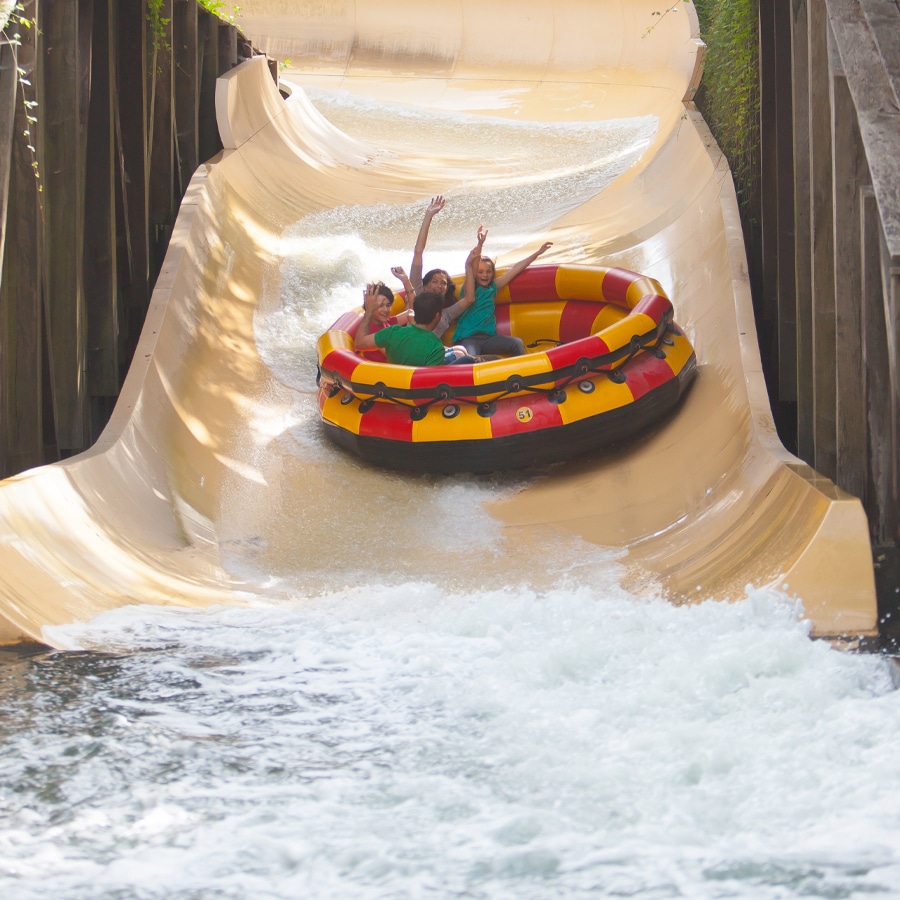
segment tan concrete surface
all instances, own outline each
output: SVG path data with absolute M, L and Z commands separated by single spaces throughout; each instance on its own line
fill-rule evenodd
M 389 501 L 382 496 L 385 475 L 346 461 L 317 437 L 311 386 L 289 384 L 264 363 L 257 340 L 258 323 L 279 303 L 292 226 L 305 216 L 342 207 L 390 209 L 399 204 L 422 210 L 433 194 L 467 190 L 486 197 L 510 179 L 511 161 L 413 141 L 384 153 L 392 123 L 375 121 L 356 136 L 322 119 L 303 89 L 324 87 L 386 103 L 424 106 L 435 115 L 479 115 L 557 124 L 653 116 L 656 131 L 638 160 L 604 189 L 572 207 L 549 191 L 542 232 L 525 234 L 510 259 L 529 253 L 546 237 L 555 243 L 543 261 L 621 265 L 662 282 L 697 353 L 700 373 L 678 414 L 625 449 L 572 464 L 487 496 L 490 515 L 501 524 L 506 553 L 482 558 L 470 548 L 443 547 L 427 570 L 436 579 L 466 568 L 472 586 L 500 585 L 550 533 L 627 550 L 625 584 L 635 590 L 661 590 L 673 600 L 741 597 L 747 585 L 780 587 L 800 599 L 817 635 L 872 634 L 877 625 L 867 524 L 860 504 L 787 453 L 775 436 L 760 368 L 740 229 L 729 171 L 689 101 L 701 75 L 703 49 L 690 3 L 660 17 L 657 0 L 438 2 L 244 0 L 240 25 L 258 47 L 289 62 L 283 75 L 297 86 L 289 102 L 281 101 L 262 58 L 246 62 L 218 82 L 217 111 L 226 151 L 196 174 L 183 206 L 135 359 L 112 419 L 97 445 L 79 457 L 7 480 L 0 485 L 0 638 L 55 641 L 53 627 L 128 603 L 196 605 L 271 600 L 287 585 L 301 582 L 310 593 L 361 577 L 347 556 L 360 522 L 402 531 L 406 511 L 424 505 L 449 483 L 391 477 Z M 399 557 L 370 563 L 373 577 L 419 575 L 420 564 Z M 460 268 L 478 223 L 473 221 L 459 237 Z

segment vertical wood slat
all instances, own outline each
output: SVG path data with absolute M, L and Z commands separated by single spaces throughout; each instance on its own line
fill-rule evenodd
M 95 0 L 91 76 L 91 91 L 87 137 L 84 238 L 85 296 L 88 328 L 87 387 L 92 406 L 91 440 L 96 439 L 102 426 L 98 418 L 108 404 L 98 399 L 116 396 L 119 385 L 118 341 L 119 318 L 118 311 L 115 185 L 115 137 L 113 99 L 115 81 L 114 50 L 115 25 L 113 0 Z
M 199 71 L 198 112 L 198 147 L 199 161 L 206 161 L 220 151 L 222 147 L 215 115 L 215 83 L 220 72 L 218 48 L 219 23 L 216 17 L 204 9 L 200 9 L 198 16 Z
M 10 348 L 15 332 L 9 325 L 6 314 L 7 304 L 3 292 L 3 270 L 4 250 L 7 231 L 7 214 L 13 158 L 13 124 L 15 116 L 17 81 L 15 54 L 5 35 L 0 34 L 0 475 L 8 468 L 8 450 L 5 438 L 9 422 L 8 406 L 10 380 L 7 376 L 6 367 L 9 361 Z
M 199 137 L 198 114 L 199 92 L 198 17 L 198 7 L 195 0 L 174 0 L 173 13 L 174 89 L 175 106 L 174 110 L 177 183 L 177 194 L 179 198 L 184 195 L 191 177 L 199 164 Z
M 42 81 L 45 87 L 41 94 L 39 124 L 44 140 L 42 167 L 44 191 L 44 211 L 46 291 L 50 348 L 53 362 L 53 400 L 60 450 L 65 455 L 83 448 L 85 416 L 85 319 L 82 270 L 83 262 L 83 143 L 81 133 L 81 91 L 79 5 L 65 0 L 45 0 L 42 18 L 43 46 Z
M 234 67 L 238 62 L 238 45 L 237 30 L 229 24 L 220 21 L 217 23 L 218 29 L 218 51 L 219 75 Z
M 762 0 L 759 4 L 759 52 L 760 82 L 760 192 L 762 237 L 761 268 L 762 284 L 756 304 L 762 332 L 760 351 L 775 420 L 784 441 L 793 450 L 796 446 L 796 419 L 797 379 L 795 270 L 794 263 L 794 204 L 792 55 L 791 51 L 792 13 L 790 3 Z
M 174 222 L 176 205 L 175 194 L 175 162 L 174 103 L 172 31 L 173 0 L 162 0 L 158 33 L 148 36 L 154 43 L 153 51 L 148 55 L 153 61 L 148 73 L 151 101 L 150 110 L 149 166 L 153 176 L 149 184 L 150 270 L 152 281 L 160 269 Z
M 835 414 L 836 396 L 834 376 L 835 356 L 835 318 L 832 144 L 830 53 L 830 28 L 825 0 L 809 0 L 809 34 L 810 38 L 809 71 L 810 96 L 809 137 L 811 165 L 810 227 L 812 236 L 811 253 L 811 289 L 815 302 L 812 325 L 813 331 L 814 406 L 813 411 L 814 457 L 811 461 L 816 469 L 833 480 L 836 476 L 836 431 Z
M 775 3 L 774 16 L 775 40 L 775 82 L 776 106 L 778 123 L 776 137 L 777 181 L 777 239 L 776 244 L 778 307 L 777 313 L 778 400 L 788 404 L 793 411 L 797 395 L 796 358 L 796 313 L 794 235 L 793 106 L 791 44 L 791 15 L 789 3 Z
M 811 288 L 810 170 L 809 139 L 810 116 L 809 105 L 810 90 L 809 77 L 809 29 L 807 0 L 792 0 L 793 8 L 792 47 L 793 125 L 794 195 L 794 245 L 793 249 L 795 277 L 796 390 L 797 412 L 796 432 L 797 454 L 803 459 L 811 460 L 814 456 L 813 406 L 814 402 L 812 333 L 813 299 Z
M 834 218 L 835 273 L 836 403 L 836 471 L 838 485 L 861 498 L 866 486 L 867 424 L 864 403 L 859 402 L 865 395 L 865 381 L 862 334 L 863 324 L 860 190 L 871 181 L 853 102 L 846 79 L 837 73 L 833 78 L 834 160 L 834 208 L 840 212 Z
M 892 543 L 896 551 L 900 551 L 900 261 L 895 257 L 891 258 L 885 247 L 884 258 L 891 261 L 885 266 L 884 293 L 884 306 L 890 356 L 888 370 L 890 377 L 890 392 L 886 398 L 890 417 L 891 475 L 884 519 L 881 527 L 885 543 Z
M 113 103 L 117 140 L 117 168 L 116 179 L 118 232 L 120 241 L 117 247 L 119 281 L 121 297 L 120 324 L 120 358 L 126 366 L 138 339 L 149 300 L 150 284 L 148 201 L 149 185 L 149 168 L 147 150 L 147 86 L 145 74 L 147 49 L 144 6 L 128 0 L 116 0 L 117 41 L 116 54 L 116 89 Z M 120 382 L 125 375 L 120 370 Z
M 82 367 L 79 374 L 83 384 L 83 406 L 80 412 L 81 430 L 79 443 L 68 449 L 69 454 L 78 453 L 93 442 L 94 436 L 91 426 L 92 406 L 88 383 L 89 352 L 89 315 L 87 304 L 86 287 L 91 281 L 85 274 L 85 249 L 89 234 L 92 230 L 87 211 L 87 179 L 90 162 L 88 155 L 90 114 L 92 88 L 94 13 L 94 0 L 77 0 L 78 29 L 77 52 L 78 131 L 79 177 L 79 204 L 82 216 L 81 225 L 82 239 L 80 249 L 81 289 L 84 319 L 79 337 L 82 342 Z M 99 4 L 105 0 L 96 0 Z
M 894 459 L 892 444 L 892 384 L 888 338 L 888 309 L 883 301 L 882 250 L 880 223 L 874 191 L 869 186 L 860 193 L 860 233 L 862 245 L 861 293 L 863 297 L 862 350 L 867 368 L 864 410 L 866 418 L 867 450 L 866 481 L 862 495 L 875 543 L 887 543 L 889 537 L 884 526 L 890 515 Z
M 778 190 L 778 161 L 777 157 L 778 109 L 776 94 L 776 78 L 760 79 L 760 170 L 761 266 L 761 290 L 755 304 L 760 336 L 760 352 L 770 396 L 776 395 L 779 378 L 777 349 L 778 327 L 778 312 L 777 251 L 774 243 L 777 238 Z M 774 21 L 776 0 L 760 0 L 758 11 L 759 21 L 758 34 L 759 69 L 766 72 L 774 70 L 776 65 L 776 54 Z
M 26 111 L 22 101 L 26 95 L 23 84 L 16 93 L 12 134 L 14 138 L 10 160 L 10 185 L 7 208 L 8 227 L 3 255 L 0 259 L 3 271 L 0 281 L 0 474 L 17 472 L 55 458 L 57 448 L 52 444 L 45 453 L 45 440 L 53 441 L 53 428 L 45 433 L 43 417 L 44 373 L 42 291 L 42 245 L 39 182 L 33 167 L 34 156 L 25 144 Z M 27 95 L 32 101 L 36 96 L 41 37 L 39 27 L 21 30 L 21 43 L 18 49 L 18 64 L 32 84 Z M 39 18 L 38 0 L 27 0 L 23 15 L 30 19 Z M 36 128 L 32 138 L 37 141 Z
M 7 212 L 12 160 L 13 134 L 13 123 L 15 114 L 17 87 L 17 77 L 15 53 L 5 35 L 0 34 L 0 261 L 2 261 L 4 244 L 7 231 Z M 2 285 L 2 265 L 0 265 L 0 285 Z

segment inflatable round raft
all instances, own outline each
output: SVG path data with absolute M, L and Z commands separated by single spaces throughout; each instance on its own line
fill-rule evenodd
M 342 315 L 317 343 L 320 378 L 318 400 L 323 426 L 332 440 L 372 464 L 416 472 L 489 472 L 552 463 L 605 447 L 636 434 L 675 407 L 696 371 L 694 348 L 673 321 L 672 305 L 658 281 L 621 268 L 562 266 L 530 266 L 497 295 L 497 332 L 521 337 L 529 351 L 525 355 L 462 365 L 416 368 L 366 360 L 353 351 L 354 336 L 362 316 L 360 309 Z M 452 328 L 443 339 L 452 344 Z

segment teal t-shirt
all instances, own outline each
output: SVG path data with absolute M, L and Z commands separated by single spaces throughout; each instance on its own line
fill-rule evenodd
M 387 327 L 376 332 L 372 335 L 376 345 L 384 350 L 389 363 L 416 367 L 442 365 L 444 361 L 444 346 L 440 339 L 430 330 L 410 324 L 405 326 L 397 325 Z
M 460 316 L 452 339 L 457 342 L 478 333 L 492 335 L 496 334 L 495 299 L 498 291 L 496 282 L 492 281 L 488 287 L 476 286 L 474 303 Z

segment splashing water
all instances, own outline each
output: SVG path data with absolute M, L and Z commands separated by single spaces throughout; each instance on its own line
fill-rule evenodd
M 422 897 L 813 897 L 893 896 L 900 872 L 900 780 L 895 763 L 900 708 L 883 659 L 842 653 L 810 640 L 792 605 L 772 593 L 751 592 L 740 604 L 709 603 L 682 608 L 629 596 L 614 584 L 615 566 L 541 592 L 522 586 L 476 594 L 450 593 L 425 581 L 387 588 L 373 584 L 280 608 L 226 609 L 205 613 L 130 607 L 64 632 L 69 643 L 95 649 L 21 660 L 3 667 L 1 889 L 10 897 Z

